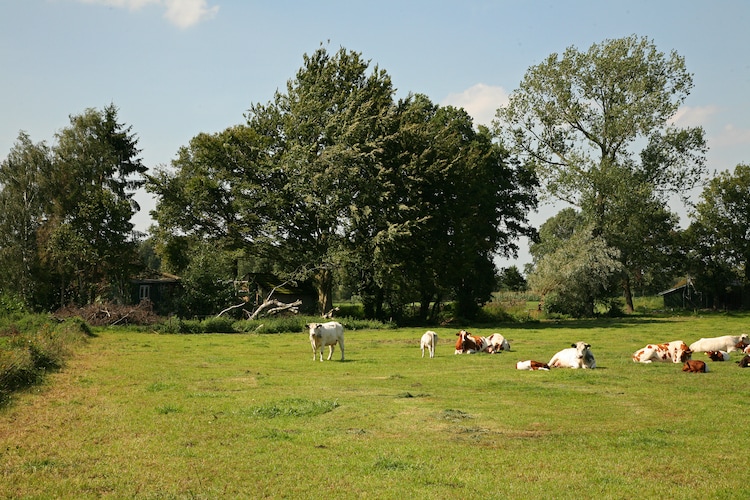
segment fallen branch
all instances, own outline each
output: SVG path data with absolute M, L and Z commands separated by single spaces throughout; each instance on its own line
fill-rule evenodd
M 250 315 L 249 320 L 256 319 L 260 314 L 260 313 L 265 311 L 266 314 L 275 314 L 275 313 L 288 310 L 295 313 L 298 313 L 298 308 L 302 303 L 302 301 L 298 299 L 297 301 L 290 303 L 285 303 L 275 299 L 271 300 L 267 300 L 262 304 Z M 267 312 L 266 309 L 270 309 Z

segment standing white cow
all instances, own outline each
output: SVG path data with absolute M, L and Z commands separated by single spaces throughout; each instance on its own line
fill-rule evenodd
M 427 331 L 421 338 L 420 345 L 422 353 L 422 358 L 424 358 L 425 352 L 425 348 L 427 348 L 429 353 L 429 358 L 434 358 L 435 353 L 435 349 L 438 337 L 437 333 L 433 331 Z
M 588 369 L 592 369 L 596 367 L 595 359 L 590 349 L 591 345 L 584 342 L 576 342 L 569 348 L 564 349 L 555 354 L 547 364 L 551 368 L 572 368 L 576 369 L 581 368 Z
M 702 338 L 690 345 L 690 350 L 693 352 L 720 351 L 730 352 L 743 349 L 736 347 L 741 342 L 748 344 L 748 334 L 743 334 L 739 336 L 733 336 L 729 335 L 711 338 Z
M 325 323 L 311 323 L 305 326 L 309 327 L 309 333 L 313 354 L 313 362 L 316 358 L 318 350 L 320 353 L 320 361 L 323 362 L 323 351 L 325 346 L 329 346 L 329 354 L 326 360 L 331 360 L 334 348 L 334 345 L 338 343 L 341 351 L 341 361 L 344 361 L 344 335 L 343 326 L 337 322 L 334 321 Z

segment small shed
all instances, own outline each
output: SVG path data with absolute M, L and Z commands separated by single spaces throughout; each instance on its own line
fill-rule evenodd
M 166 273 L 154 273 L 149 275 L 143 275 L 130 280 L 131 288 L 130 301 L 134 304 L 138 304 L 145 300 L 151 301 L 154 312 L 160 315 L 168 315 L 177 312 L 177 301 L 181 296 L 183 291 L 181 279 L 177 276 Z
M 710 307 L 710 296 L 697 290 L 691 277 L 686 277 L 675 284 L 672 288 L 658 293 L 658 295 L 663 297 L 664 307 L 671 309 L 697 309 Z

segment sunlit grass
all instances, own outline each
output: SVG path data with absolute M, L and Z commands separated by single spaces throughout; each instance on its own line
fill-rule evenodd
M 347 361 L 313 362 L 306 334 L 160 335 L 123 331 L 101 331 L 71 359 L 65 369 L 48 377 L 45 384 L 19 394 L 0 414 L 2 439 L 0 498 L 20 498 L 412 498 L 738 498 L 750 495 L 746 480 L 735 471 L 750 440 L 740 428 L 750 407 L 744 387 L 749 374 L 733 362 L 711 363 L 709 374 L 686 374 L 673 364 L 642 365 L 631 362 L 630 355 L 645 343 L 681 339 L 689 343 L 698 338 L 747 331 L 748 315 L 696 316 L 544 322 L 469 331 L 484 335 L 497 331 L 510 339 L 512 350 L 503 354 L 453 356 L 456 329 L 438 328 L 439 341 L 436 359 L 422 358 L 418 341 L 424 329 L 347 331 Z M 546 361 L 558 350 L 579 339 L 591 343 L 599 368 L 592 371 L 517 372 L 515 362 L 522 359 Z

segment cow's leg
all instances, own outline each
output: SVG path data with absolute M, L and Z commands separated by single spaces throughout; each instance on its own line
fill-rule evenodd
M 421 347 L 422 354 L 422 358 L 424 358 L 424 354 L 425 354 L 424 350 L 424 346 Z
M 344 343 L 343 336 L 338 342 L 340 350 L 341 350 L 341 356 L 340 360 L 343 361 L 344 361 Z
M 313 355 L 312 360 L 314 361 L 316 360 L 317 352 L 317 348 L 315 344 L 313 342 L 312 344 L 312 349 Z
M 327 360 L 331 360 L 334 349 L 334 344 L 330 344 L 329 347 L 329 353 L 327 359 Z

